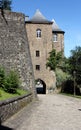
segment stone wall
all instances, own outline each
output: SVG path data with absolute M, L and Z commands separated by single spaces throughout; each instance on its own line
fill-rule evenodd
M 23 96 L 17 97 L 10 99 L 0 102 L 0 123 L 1 123 L 10 117 L 14 114 L 16 113 L 25 106 L 32 101 L 33 97 L 32 98 L 32 94 L 27 94 L 29 95 L 25 95 Z
M 31 59 L 30 55 L 28 42 L 27 37 L 25 26 L 25 16 L 21 13 L 17 13 L 8 11 L 0 10 L 0 65 L 4 66 L 9 73 L 10 69 L 14 69 L 15 70 L 19 72 L 20 78 L 22 82 L 21 88 L 22 86 L 25 89 L 29 90 L 31 89 L 33 93 L 33 95 L 36 95 L 36 92 L 34 82 L 34 76 L 33 72 Z
M 52 43 L 54 49 L 56 49 L 56 52 L 63 51 L 64 53 L 64 32 L 57 32 L 58 38 L 59 39 L 55 42 L 54 40 Z M 53 33 L 54 33 L 54 32 L 53 31 Z

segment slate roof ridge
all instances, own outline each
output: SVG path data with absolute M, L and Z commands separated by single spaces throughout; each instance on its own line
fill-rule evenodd
M 53 18 L 52 23 L 53 21 L 52 27 L 52 31 L 62 31 L 57 24 Z
M 51 23 L 52 25 L 52 21 L 47 20 L 45 17 L 46 16 L 42 16 L 44 15 L 38 10 L 40 9 L 37 9 L 33 17 L 29 20 L 28 21 L 28 22 L 41 23 Z

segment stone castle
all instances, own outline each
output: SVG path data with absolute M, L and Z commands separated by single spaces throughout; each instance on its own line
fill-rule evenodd
M 46 68 L 47 59 L 49 56 L 49 52 L 51 52 L 53 48 L 56 49 L 57 52 L 62 51 L 64 51 L 64 31 L 61 30 L 58 26 L 54 20 L 52 21 L 47 20 L 39 10 L 37 10 L 33 17 L 30 19 L 29 20 L 27 19 L 25 23 L 26 25 L 27 34 L 29 46 L 30 47 L 30 51 L 32 60 L 33 67 L 35 78 L 37 85 L 36 83 L 37 90 L 40 90 L 42 94 L 43 93 L 46 93 L 49 89 L 53 89 L 55 88 L 56 80 L 55 74 L 54 72 L 49 70 L 49 68 Z
M 64 31 L 61 30 L 55 22 L 56 21 L 50 21 L 45 18 L 39 10 L 37 10 L 34 16 L 30 20 L 26 20 L 25 22 L 25 15 L 24 15 L 21 13 L 17 13 L 8 11 L 4 11 L 0 10 L 0 65 L 4 66 L 8 72 L 10 69 L 14 69 L 17 70 L 20 76 L 22 83 L 21 87 L 25 88 L 23 89 L 31 90 L 34 95 L 35 95 L 36 92 L 35 85 L 34 81 L 36 80 L 36 83 L 37 89 L 41 88 L 42 93 L 46 93 L 49 88 L 54 87 L 55 87 L 55 80 L 56 80 L 54 72 L 51 71 L 47 68 L 46 67 L 47 58 L 49 57 L 49 52 L 54 48 L 58 51 L 64 50 Z

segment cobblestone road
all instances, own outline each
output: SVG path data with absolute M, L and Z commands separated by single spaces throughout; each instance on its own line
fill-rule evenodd
M 39 100 L 34 103 L 32 103 L 13 116 L 13 117 L 6 121 L 3 125 L 8 127 L 9 128 L 13 128 L 13 130 L 81 130 L 81 99 L 78 99 L 61 95 L 52 95 L 46 94 L 48 95 L 38 95 Z

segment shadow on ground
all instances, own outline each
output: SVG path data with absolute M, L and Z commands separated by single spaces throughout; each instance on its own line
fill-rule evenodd
M 0 122 L 0 130 L 14 130 L 14 129 L 4 126 L 1 124 L 1 119 Z
M 81 109 L 77 109 L 80 111 L 81 111 Z
M 0 126 L 0 130 L 12 130 L 14 129 L 1 125 Z

